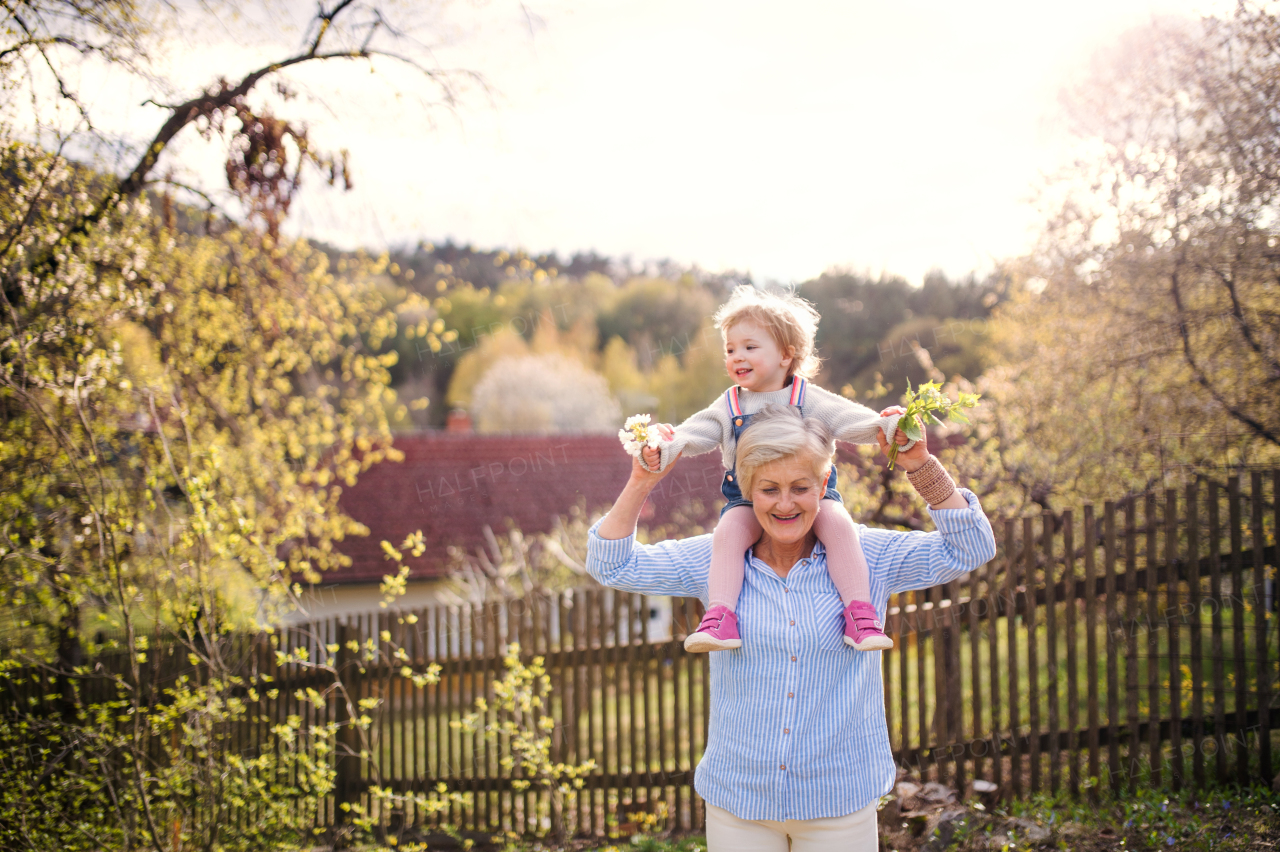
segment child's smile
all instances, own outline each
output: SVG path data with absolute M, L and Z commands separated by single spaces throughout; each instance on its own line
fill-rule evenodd
M 726 371 L 740 388 L 757 392 L 767 392 L 779 390 L 785 386 L 792 360 L 789 355 L 784 356 L 777 343 L 768 331 L 749 319 L 743 319 L 724 331 Z

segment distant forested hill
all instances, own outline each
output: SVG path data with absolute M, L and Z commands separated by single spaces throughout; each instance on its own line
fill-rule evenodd
M 727 384 L 720 361 L 718 334 L 709 326 L 710 315 L 733 287 L 751 283 L 750 277 L 734 272 L 714 274 L 664 261 L 641 265 L 592 253 L 532 255 L 517 251 L 425 242 L 390 254 L 388 277 L 401 293 L 417 295 L 414 309 L 403 313 L 398 347 L 402 357 L 392 372 L 403 399 L 428 398 L 431 404 L 412 412 L 400 428 L 440 427 L 450 407 L 470 407 L 472 390 L 494 364 L 504 358 L 560 354 L 603 376 L 611 392 L 627 410 L 649 410 L 663 419 L 677 421 L 703 406 Z M 983 350 L 986 318 L 1003 297 L 1006 282 L 999 276 L 954 280 L 933 272 L 919 288 L 900 278 L 833 271 L 799 285 L 799 292 L 817 306 L 823 317 L 819 335 L 823 384 L 873 405 L 899 394 L 908 378 L 915 384 L 933 377 L 975 379 L 987 365 Z M 450 337 L 437 351 L 420 344 L 413 328 L 425 321 Z

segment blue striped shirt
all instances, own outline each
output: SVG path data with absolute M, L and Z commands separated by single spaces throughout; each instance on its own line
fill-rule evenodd
M 711 700 L 707 746 L 695 774 L 695 789 L 708 802 L 745 819 L 809 819 L 838 817 L 856 812 L 889 791 L 896 777 L 885 716 L 880 652 L 858 652 L 843 643 L 842 601 L 827 572 L 825 550 L 819 541 L 810 557 L 795 564 L 784 580 L 750 551 L 746 552 L 744 583 L 737 610 L 743 642 L 741 649 L 710 654 Z M 968 508 L 930 510 L 937 532 L 897 532 L 857 525 L 870 575 L 871 599 L 883 620 L 890 594 L 927 588 L 954 579 L 994 558 L 996 547 L 992 529 L 975 494 L 961 487 Z M 607 587 L 651 595 L 695 597 L 707 602 L 712 537 L 707 535 L 643 546 L 633 539 L 605 540 L 597 535 L 598 522 L 589 533 L 587 572 Z

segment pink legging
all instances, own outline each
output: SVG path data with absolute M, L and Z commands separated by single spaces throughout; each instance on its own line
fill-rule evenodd
M 846 607 L 854 600 L 870 602 L 869 572 L 854 522 L 840 502 L 824 498 L 815 519 L 814 531 L 826 548 L 828 572 Z M 744 552 L 760 538 L 762 531 L 751 506 L 738 506 L 725 513 L 715 529 L 709 581 L 709 605 L 724 605 L 735 612 L 743 584 Z

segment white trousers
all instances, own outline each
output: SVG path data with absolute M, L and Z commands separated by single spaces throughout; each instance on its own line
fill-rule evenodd
M 842 817 L 805 820 L 747 820 L 739 818 L 728 811 L 706 803 L 708 852 L 820 852 L 878 852 L 877 811 L 878 800 L 860 810 Z

